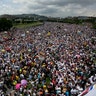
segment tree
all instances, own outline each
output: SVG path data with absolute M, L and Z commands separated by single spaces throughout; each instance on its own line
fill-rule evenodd
M 6 18 L 1 18 L 0 21 L 0 31 L 6 31 L 10 29 L 13 25 L 11 20 L 7 20 Z

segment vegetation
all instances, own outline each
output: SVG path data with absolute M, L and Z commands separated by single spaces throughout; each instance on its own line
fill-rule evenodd
M 8 30 L 12 27 L 12 23 L 14 27 L 19 28 L 23 28 L 27 27 L 36 26 L 43 24 L 43 22 L 47 22 L 45 21 L 50 22 L 59 22 L 63 23 L 76 24 L 90 23 L 94 26 L 92 28 L 96 29 L 96 17 L 88 17 L 84 16 L 72 17 L 63 18 L 55 17 L 50 17 L 42 16 L 34 14 L 23 14 L 19 15 L 4 15 L 0 16 L 1 17 L 0 22 L 0 31 L 3 31 Z
M 12 26 L 12 21 L 5 18 L 1 18 L 0 21 L 0 31 L 6 31 L 10 29 L 13 25 Z
M 93 28 L 96 29 L 96 23 L 93 23 Z
M 43 24 L 42 22 L 35 22 L 31 23 L 16 23 L 15 22 L 14 27 L 19 28 L 24 28 L 33 26 L 37 26 Z

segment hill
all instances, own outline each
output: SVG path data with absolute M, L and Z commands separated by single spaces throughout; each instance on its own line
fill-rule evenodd
M 19 14 L 15 15 L 3 14 L 5 15 L 0 15 L 0 18 L 5 18 L 14 20 L 12 19 L 31 19 L 34 20 L 32 19 L 37 20 L 47 20 L 48 18 L 48 17 L 34 14 Z

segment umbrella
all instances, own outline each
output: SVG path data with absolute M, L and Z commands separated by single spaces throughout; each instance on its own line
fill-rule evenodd
M 18 82 L 15 87 L 16 90 L 19 90 L 21 86 L 20 82 L 19 84 Z
M 23 86 L 27 85 L 27 80 L 23 79 L 22 81 L 21 79 L 21 85 Z

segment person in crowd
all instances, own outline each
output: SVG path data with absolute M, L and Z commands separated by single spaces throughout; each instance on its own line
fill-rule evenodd
M 91 85 L 96 83 L 96 34 L 96 30 L 90 29 L 92 28 L 88 25 L 80 25 L 72 24 L 45 22 L 44 24 L 36 27 L 32 27 L 20 29 L 20 28 L 15 30 L 14 34 L 11 37 L 15 39 L 3 41 L 0 45 L 0 92 L 1 96 L 5 96 L 1 94 L 4 94 L 7 96 L 12 96 L 11 94 L 15 94 L 13 96 L 73 96 L 71 95 L 76 96 L 81 92 Z M 0 33 L 0 38 L 3 38 L 4 36 L 8 37 L 8 33 Z M 23 81 L 23 85 L 20 81 L 25 80 L 27 81 L 26 85 Z M 21 84 L 17 86 L 17 84 Z

